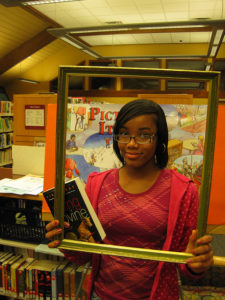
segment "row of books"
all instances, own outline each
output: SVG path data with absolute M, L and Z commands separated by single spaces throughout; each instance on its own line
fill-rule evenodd
M 25 258 L 20 255 L 17 255 L 11 252 L 6 252 L 0 251 L 0 294 L 9 297 L 20 299 L 52 300 L 85 300 L 87 296 L 86 290 L 87 282 L 90 271 L 88 267 L 83 266 L 79 267 L 66 260 L 57 261 L 53 260 L 39 260 L 29 257 Z
M 12 102 L 10 101 L 0 101 L 0 113 L 12 113 Z
M 13 124 L 13 120 L 12 117 L 0 117 L 0 132 L 11 131 L 12 131 Z
M 1 133 L 0 136 L 0 148 L 5 148 L 3 147 L 11 146 L 12 134 L 12 132 L 8 132 L 10 133 Z
M 11 148 L 7 148 L 1 151 L 0 152 L 0 164 L 7 163 L 12 161 L 12 150 Z

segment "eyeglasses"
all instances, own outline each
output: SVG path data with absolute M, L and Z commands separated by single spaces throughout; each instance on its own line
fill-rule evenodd
M 132 137 L 128 135 L 124 134 L 118 134 L 114 135 L 114 140 L 118 141 L 117 142 L 126 144 L 130 142 L 132 138 L 133 140 L 134 138 L 135 143 L 140 144 L 148 144 L 152 143 L 156 134 L 149 135 L 147 134 L 143 134 L 136 136 Z

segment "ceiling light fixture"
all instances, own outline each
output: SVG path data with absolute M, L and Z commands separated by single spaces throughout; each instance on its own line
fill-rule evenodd
M 17 79 L 23 82 L 35 84 L 39 84 L 40 82 L 41 81 L 37 81 L 23 78 L 19 78 Z
M 132 30 L 134 28 L 115 28 L 111 27 L 113 28 L 108 28 L 106 29 L 100 28 L 96 30 L 94 27 L 94 29 L 90 29 L 86 30 L 85 31 L 81 29 L 80 31 L 75 29 L 74 31 L 70 31 L 70 33 L 78 34 L 87 33 L 103 32 L 112 32 L 116 31 L 115 32 Z M 51 29 L 48 30 L 51 31 Z
M 137 28 L 141 30 L 154 29 L 170 29 L 185 28 L 194 28 L 205 27 L 208 25 L 191 25 L 175 26 L 154 26 L 154 22 L 152 25 L 153 26 L 146 26 L 142 25 L 144 26 Z
M 84 48 L 83 45 L 76 40 L 69 36 L 70 35 L 64 35 L 66 36 L 62 36 L 59 38 L 66 42 L 73 46 L 74 46 L 79 49 L 82 50 Z
M 26 6 L 29 5 L 37 5 L 46 4 L 59 3 L 68 2 L 79 1 L 83 1 L 81 0 L 38 0 L 34 1 L 22 1 L 22 4 Z
M 96 58 L 101 58 L 101 56 L 96 53 L 91 51 L 92 50 L 83 49 L 85 50 L 81 50 L 84 52 Z
M 212 46 L 210 54 L 210 57 L 214 57 L 216 54 L 218 47 L 219 46 L 216 45 Z
M 224 31 L 223 29 L 218 29 L 220 30 L 217 30 L 214 38 L 213 45 L 218 45 L 223 35 Z
M 115 60 L 119 59 L 126 60 L 131 60 L 140 59 L 142 60 L 159 58 L 162 59 L 168 59 L 166 60 L 173 59 L 194 59 L 192 58 L 199 59 L 208 57 L 206 55 L 201 56 L 195 55 L 188 56 L 182 55 L 179 56 L 175 55 L 150 55 L 148 56 L 104 56 L 104 59 L 111 60 Z
M 211 64 L 207 64 L 205 67 L 205 71 L 210 71 L 212 65 Z

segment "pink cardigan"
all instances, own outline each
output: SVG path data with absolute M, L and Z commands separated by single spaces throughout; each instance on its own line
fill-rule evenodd
M 162 249 L 166 251 L 170 250 L 172 251 L 181 252 L 185 251 L 191 231 L 196 228 L 198 209 L 198 193 L 196 188 L 190 179 L 170 169 L 172 176 L 169 211 L 167 231 L 167 237 Z M 150 297 L 149 300 L 174 300 L 179 299 L 178 283 L 177 278 L 176 264 L 171 263 L 159 262 Z M 100 261 L 100 256 L 97 254 L 82 253 L 70 251 L 63 251 L 66 258 L 77 264 L 83 264 L 87 262 L 91 259 L 92 270 L 88 287 L 88 299 L 90 299 L 94 281 L 97 275 Z M 86 191 L 96 212 L 98 212 L 98 198 L 101 187 L 106 176 L 111 170 L 99 173 L 90 173 L 86 186 Z M 181 273 L 190 277 L 198 278 L 201 277 L 190 273 L 184 264 L 179 265 Z

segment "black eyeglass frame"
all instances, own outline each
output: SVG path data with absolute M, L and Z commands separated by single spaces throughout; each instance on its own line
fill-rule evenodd
M 158 135 L 154 133 L 154 134 L 149 135 L 147 134 L 144 136 L 148 136 L 149 140 L 148 142 L 139 142 L 138 143 L 137 138 L 141 136 L 140 135 L 136 136 L 128 136 L 130 135 L 125 136 L 121 136 L 121 134 L 116 134 L 113 136 L 114 140 L 116 140 L 118 143 L 127 144 L 131 142 L 131 139 L 134 139 L 135 143 L 138 144 L 142 145 L 143 144 L 151 144 L 154 140 L 154 138 Z M 119 140 L 119 138 L 120 136 L 124 138 L 128 138 L 130 139 L 126 142 Z

